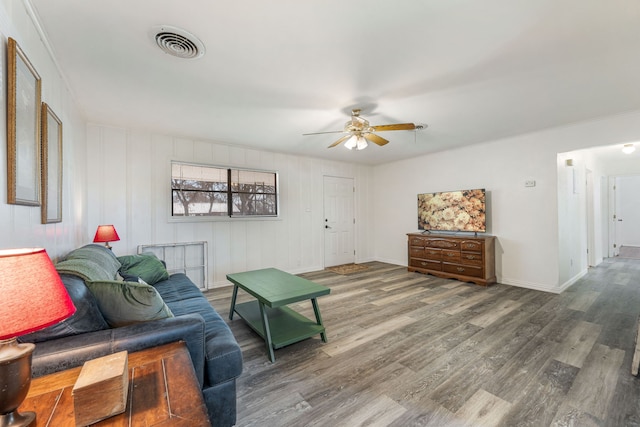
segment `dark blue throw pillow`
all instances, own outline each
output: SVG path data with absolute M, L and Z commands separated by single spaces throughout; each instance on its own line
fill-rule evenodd
M 109 328 L 98 307 L 95 297 L 87 287 L 82 279 L 74 275 L 62 274 L 60 276 L 76 308 L 76 312 L 70 317 L 59 323 L 38 331 L 20 337 L 18 341 L 36 343 L 53 339 L 95 331 Z

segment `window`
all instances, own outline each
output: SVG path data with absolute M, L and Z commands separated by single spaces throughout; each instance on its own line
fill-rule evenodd
M 277 195 L 277 173 L 273 172 L 225 168 L 176 162 L 172 162 L 172 217 L 215 216 L 241 217 L 246 216 L 277 216 L 278 212 Z

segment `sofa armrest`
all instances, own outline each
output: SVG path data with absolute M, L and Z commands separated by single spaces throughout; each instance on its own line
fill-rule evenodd
M 32 372 L 35 377 L 83 365 L 85 361 L 124 350 L 133 352 L 177 341 L 184 341 L 189 351 L 197 378 L 202 388 L 204 381 L 205 345 L 205 321 L 199 314 L 186 314 L 180 316 L 129 325 L 127 326 L 76 335 L 38 343 L 33 355 Z

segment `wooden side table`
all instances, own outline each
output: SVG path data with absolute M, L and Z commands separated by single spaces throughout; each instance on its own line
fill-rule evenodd
M 125 412 L 101 421 L 94 426 L 210 426 L 207 411 L 188 351 L 183 342 L 177 342 L 129 354 L 128 361 L 130 384 L 127 406 Z M 64 371 L 33 379 L 26 399 L 20 407 L 18 412 L 31 411 L 36 413 L 36 427 L 75 427 L 72 389 L 82 367 L 78 367 Z

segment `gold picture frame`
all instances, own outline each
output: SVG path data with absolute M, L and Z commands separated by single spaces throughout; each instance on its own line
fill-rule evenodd
M 14 39 L 8 38 L 8 74 L 7 78 L 8 88 L 7 123 L 8 203 L 13 204 L 33 206 L 40 206 L 41 192 L 40 188 L 41 180 L 41 143 L 40 139 L 41 113 L 41 78 L 20 47 Z
M 41 216 L 42 224 L 62 222 L 62 180 L 63 172 L 62 155 L 63 141 L 62 122 L 52 110 L 48 104 L 43 102 L 41 114 L 42 118 L 41 134 L 42 134 L 41 146 L 42 158 L 41 162 L 42 166 L 41 201 L 42 199 Z

